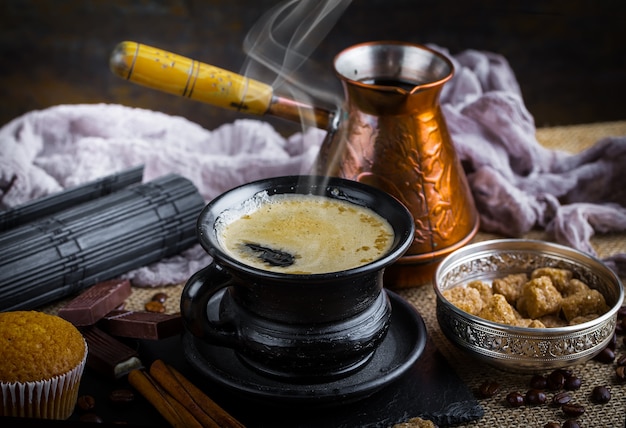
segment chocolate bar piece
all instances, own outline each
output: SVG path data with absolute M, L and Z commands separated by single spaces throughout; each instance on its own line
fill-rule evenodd
M 86 366 L 105 375 L 116 379 L 128 374 L 131 370 L 143 367 L 136 351 L 93 325 L 86 328 L 80 329 L 87 343 L 88 351 Z
M 173 336 L 181 333 L 183 329 L 182 319 L 180 313 L 174 314 L 169 314 L 141 311 L 114 310 L 106 315 L 100 322 L 99 326 L 113 336 L 140 339 L 158 340 Z
M 131 293 L 130 281 L 126 280 L 109 280 L 97 284 L 89 288 L 75 298 L 59 309 L 58 315 L 77 326 L 82 326 L 93 325 L 108 313 L 119 306 Z

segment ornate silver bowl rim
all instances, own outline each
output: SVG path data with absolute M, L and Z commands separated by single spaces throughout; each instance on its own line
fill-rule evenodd
M 442 331 L 451 342 L 479 359 L 502 369 L 529 372 L 562 367 L 581 363 L 590 359 L 602 350 L 611 340 L 617 320 L 617 312 L 622 304 L 624 293 L 620 278 L 598 259 L 571 248 L 543 241 L 516 239 L 498 239 L 468 245 L 452 253 L 441 262 L 436 271 L 434 279 L 434 287 L 437 299 L 437 318 Z M 576 325 L 554 328 L 534 328 L 513 326 L 492 322 L 470 314 L 456 307 L 443 297 L 442 291 L 478 279 L 489 281 L 513 273 L 529 272 L 540 267 L 552 267 L 572 270 L 575 277 L 601 292 L 610 308 L 608 312 L 593 320 Z

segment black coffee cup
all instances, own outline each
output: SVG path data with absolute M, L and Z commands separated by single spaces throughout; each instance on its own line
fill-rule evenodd
M 254 369 L 264 374 L 295 382 L 323 381 L 351 374 L 366 364 L 384 338 L 389 326 L 391 306 L 383 287 L 383 270 L 402 256 L 413 241 L 414 222 L 409 211 L 394 197 L 376 188 L 346 179 L 311 176 L 284 176 L 252 182 L 230 190 L 211 201 L 202 211 L 197 222 L 197 235 L 202 247 L 214 258 L 212 263 L 192 276 L 185 286 L 181 299 L 181 313 L 187 330 L 197 338 L 211 344 L 233 348 L 240 359 Z M 379 258 L 364 265 L 335 272 L 311 274 L 291 274 L 260 269 L 244 263 L 227 253 L 220 245 L 215 224 L 221 214 L 243 204 L 263 192 L 272 195 L 287 194 L 318 195 L 368 208 L 384 218 L 392 226 L 394 234 L 391 248 Z M 218 319 L 210 319 L 207 309 L 210 299 L 220 299 Z

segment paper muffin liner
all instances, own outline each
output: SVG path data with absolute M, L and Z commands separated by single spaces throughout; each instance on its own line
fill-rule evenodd
M 46 419 L 68 419 L 73 412 L 77 400 L 79 387 L 87 357 L 87 346 L 85 342 L 85 353 L 81 362 L 76 367 L 65 373 L 46 380 L 27 382 L 0 382 L 0 389 L 2 393 L 2 401 L 0 411 L 0 416 L 5 416 Z

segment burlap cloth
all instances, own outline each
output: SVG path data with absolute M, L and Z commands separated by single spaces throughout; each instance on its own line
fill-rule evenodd
M 479 400 L 485 411 L 484 417 L 477 421 L 459 426 L 468 427 L 543 427 L 549 420 L 562 422 L 566 419 L 560 409 L 547 405 L 512 408 L 505 403 L 505 396 L 510 392 L 517 391 L 524 393 L 528 388 L 531 375 L 503 372 L 463 356 L 443 335 L 437 324 L 435 312 L 435 294 L 430 286 L 394 290 L 415 306 L 424 319 L 429 333 L 435 343 L 470 389 L 475 390 L 484 380 L 496 380 L 501 386 L 500 392 L 492 398 Z M 581 389 L 572 393 L 574 401 L 587 407 L 584 415 L 576 418 L 583 427 L 624 427 L 626 418 L 626 384 L 620 385 L 614 379 L 615 365 L 591 361 L 572 368 L 583 381 Z M 579 151 L 593 144 L 601 138 L 611 136 L 626 135 L 626 121 L 537 129 L 537 138 L 545 147 L 573 152 Z M 132 294 L 127 300 L 126 309 L 142 310 L 145 304 L 155 293 L 164 292 L 169 296 L 166 306 L 168 312 L 178 311 L 183 284 L 172 286 L 146 289 L 134 287 Z M 592 242 L 600 258 L 620 252 L 626 252 L 626 233 L 594 236 Z M 590 399 L 592 388 L 599 385 L 607 385 L 611 387 L 612 398 L 608 404 L 593 404 Z M 524 237 L 535 239 L 548 239 L 542 231 L 533 231 Z M 64 301 L 41 308 L 46 312 L 55 313 Z M 495 235 L 479 233 L 474 241 L 499 238 Z M 620 338 L 618 355 L 626 354 L 626 347 Z M 549 392 L 548 400 L 552 398 Z

